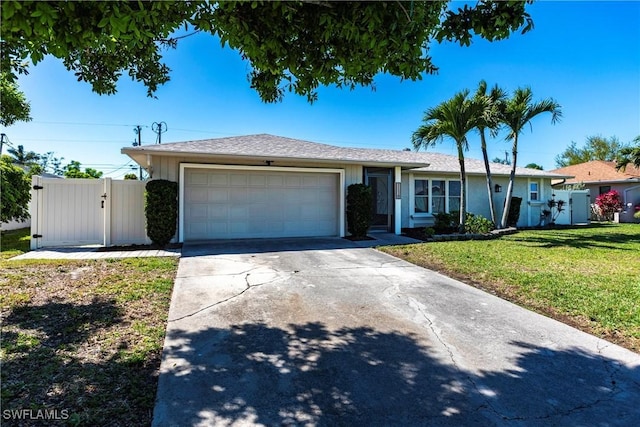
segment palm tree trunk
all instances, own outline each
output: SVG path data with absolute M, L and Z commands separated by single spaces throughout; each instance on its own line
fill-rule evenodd
M 493 187 L 491 174 L 490 167 L 487 150 L 485 135 L 484 130 L 480 131 L 481 141 L 481 146 L 484 163 L 485 167 L 488 197 L 491 219 L 495 227 L 497 225 L 492 187 Z
M 517 159 L 517 155 L 518 135 L 516 134 L 514 138 L 512 153 L 512 163 L 509 182 L 506 195 L 504 210 L 502 216 L 501 224 L 501 228 L 506 228 L 507 224 L 513 191 L 515 178 Z
M 465 201 L 466 197 L 466 172 L 464 158 L 463 147 L 462 143 L 458 143 L 458 158 L 460 166 L 460 181 L 461 185 L 460 196 L 460 203 L 459 232 L 463 233 L 465 229 L 466 213 L 466 205 Z

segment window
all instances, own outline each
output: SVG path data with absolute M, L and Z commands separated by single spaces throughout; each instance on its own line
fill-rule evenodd
M 415 212 L 425 213 L 428 212 L 428 207 L 429 185 L 428 180 L 415 180 Z
M 530 185 L 530 189 L 529 193 L 530 197 L 530 201 L 536 201 L 540 200 L 539 197 L 539 184 L 536 182 L 531 182 Z
M 446 185 L 445 181 L 441 180 L 432 180 L 431 188 L 432 192 L 432 206 L 431 213 L 435 214 L 440 213 L 446 212 L 445 200 L 446 200 Z
M 461 188 L 460 181 L 454 180 L 444 180 L 416 179 L 414 182 L 414 213 L 430 213 L 434 214 L 454 211 L 458 211 L 460 207 Z
M 448 181 L 449 188 L 449 193 L 448 191 L 449 199 L 449 212 L 458 211 L 460 210 L 461 186 L 460 181 Z
M 611 192 L 611 186 L 600 186 L 599 189 L 599 194 L 601 195 L 609 192 L 610 190 Z

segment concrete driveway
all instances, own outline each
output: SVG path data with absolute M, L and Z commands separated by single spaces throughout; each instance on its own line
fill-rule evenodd
M 231 426 L 257 425 L 476 426 L 635 426 L 640 425 L 640 355 L 626 350 L 441 275 L 342 239 L 300 239 L 184 245 L 170 310 L 153 425 L 160 426 L 216 425 Z

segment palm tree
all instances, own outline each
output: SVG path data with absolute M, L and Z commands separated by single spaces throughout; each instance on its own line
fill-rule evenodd
M 412 134 L 412 143 L 417 150 L 421 147 L 427 148 L 443 141 L 446 136 L 456 141 L 460 168 L 461 197 L 460 202 L 460 231 L 463 232 L 466 216 L 466 175 L 464 157 L 464 153 L 469 147 L 466 135 L 472 130 L 481 125 L 488 106 L 488 101 L 486 97 L 476 99 L 469 97 L 469 90 L 465 90 L 456 94 L 453 98 L 427 110 L 423 119 L 423 124 Z
M 505 204 L 500 226 L 506 227 L 512 198 L 517 162 L 518 142 L 518 138 L 526 125 L 530 123 L 532 119 L 540 114 L 548 112 L 552 114 L 551 122 L 554 124 L 562 117 L 561 107 L 554 99 L 548 98 L 538 102 L 533 102 L 532 97 L 532 90 L 528 87 L 515 89 L 512 97 L 505 102 L 504 109 L 501 120 L 505 126 L 509 129 L 507 140 L 513 140 L 512 153 L 512 162 L 510 174 L 510 178 L 506 195 Z
M 479 102 L 486 102 L 479 98 L 488 98 L 489 108 L 484 115 L 485 120 L 482 121 L 477 128 L 481 139 L 481 147 L 486 175 L 488 197 L 491 219 L 494 225 L 497 225 L 492 187 L 493 188 L 490 166 L 487 150 L 485 130 L 489 129 L 493 137 L 495 137 L 500 124 L 500 114 L 507 96 L 506 92 L 496 85 L 491 90 L 487 96 L 487 81 L 481 80 L 475 93 L 474 98 Z
M 622 148 L 619 153 L 619 157 L 616 161 L 616 169 L 624 171 L 629 164 L 631 164 L 636 168 L 640 168 L 640 135 L 633 140 L 637 144 L 634 148 L 633 146 Z
M 25 153 L 23 145 L 18 145 L 18 148 L 10 148 L 6 151 L 13 156 L 12 160 L 14 164 L 25 166 L 36 164 L 40 158 L 38 154 L 32 151 L 26 152 Z

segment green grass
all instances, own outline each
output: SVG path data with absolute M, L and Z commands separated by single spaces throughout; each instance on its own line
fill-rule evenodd
M 443 242 L 381 248 L 382 250 L 424 267 L 435 269 L 492 292 L 504 298 L 640 352 L 640 224 L 604 224 L 578 228 L 523 231 L 496 240 Z
M 0 238 L 0 260 L 10 258 L 29 251 L 30 249 L 30 228 L 22 228 L 22 229 L 7 231 L 2 231 Z
M 53 408 L 68 410 L 70 425 L 105 425 L 120 426 L 150 425 L 157 384 L 157 378 L 172 287 L 178 260 L 168 257 L 73 261 L 69 260 L 41 261 L 34 260 L 14 261 L 0 260 L 0 305 L 2 332 L 0 348 L 3 409 Z

